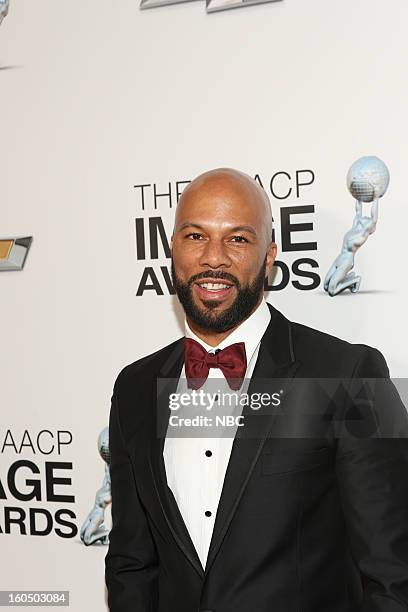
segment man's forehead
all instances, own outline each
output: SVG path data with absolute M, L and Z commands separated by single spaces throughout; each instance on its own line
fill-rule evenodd
M 212 184 L 189 186 L 183 193 L 179 201 L 176 211 L 176 216 L 179 217 L 187 215 L 191 215 L 191 213 L 208 215 L 208 214 L 220 216 L 227 215 L 233 215 L 258 216 L 264 206 L 261 195 L 246 185 L 218 181 Z
M 184 201 L 180 207 L 176 212 L 176 225 L 181 228 L 187 224 L 192 224 L 204 226 L 221 226 L 227 228 L 240 225 L 250 225 L 257 228 L 262 222 L 262 217 L 260 208 L 252 205 L 249 201 L 244 199 L 240 201 L 221 197 L 215 198 L 208 197 L 195 200 Z

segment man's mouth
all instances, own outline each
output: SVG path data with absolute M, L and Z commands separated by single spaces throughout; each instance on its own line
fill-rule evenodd
M 210 300 L 219 300 L 223 299 L 229 295 L 234 287 L 233 283 L 222 281 L 206 281 L 201 280 L 193 284 L 198 295 L 201 299 Z

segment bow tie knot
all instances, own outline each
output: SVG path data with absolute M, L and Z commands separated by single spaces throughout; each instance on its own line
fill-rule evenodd
M 219 348 L 215 353 L 208 352 L 204 355 L 204 359 L 206 363 L 209 367 L 219 367 L 218 351 L 219 352 L 220 352 Z
M 221 369 L 230 387 L 235 390 L 239 389 L 245 374 L 247 366 L 245 347 L 245 343 L 241 342 L 235 343 L 221 350 L 217 349 L 215 353 L 207 352 L 200 343 L 190 338 L 184 338 L 185 371 L 189 388 L 197 389 L 201 387 L 208 377 L 210 367 Z

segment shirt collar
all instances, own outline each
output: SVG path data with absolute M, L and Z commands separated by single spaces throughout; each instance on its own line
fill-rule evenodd
M 259 305 L 251 315 L 246 319 L 222 341 L 216 346 L 210 346 L 196 335 L 190 328 L 185 318 L 185 337 L 194 339 L 201 344 L 205 350 L 210 351 L 217 349 L 222 349 L 236 342 L 244 342 L 247 360 L 247 364 L 251 359 L 269 324 L 271 316 L 266 300 L 263 298 Z

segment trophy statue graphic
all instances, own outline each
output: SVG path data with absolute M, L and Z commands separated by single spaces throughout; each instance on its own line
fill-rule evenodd
M 106 508 L 111 502 L 111 485 L 109 467 L 110 458 L 109 445 L 109 428 L 105 427 L 101 432 L 98 438 L 98 449 L 101 456 L 105 463 L 105 472 L 101 488 L 96 493 L 94 506 L 88 515 L 80 531 L 80 538 L 85 545 L 90 545 L 99 542 L 102 544 L 109 544 L 109 530 L 104 521 Z
M 0 25 L 5 17 L 7 16 L 9 8 L 9 0 L 0 0 Z
M 356 212 L 352 226 L 345 234 L 340 254 L 336 258 L 327 273 L 324 282 L 324 289 L 330 296 L 334 296 L 348 288 L 353 293 L 358 292 L 362 278 L 353 272 L 355 252 L 365 243 L 369 235 L 375 231 L 378 218 L 379 199 L 385 194 L 388 188 L 390 177 L 388 169 L 384 162 L 375 156 L 366 156 L 356 161 L 349 170 L 347 177 L 347 185 L 350 192 L 356 200 L 355 207 Z M 369 217 L 363 215 L 363 203 L 372 205 Z

